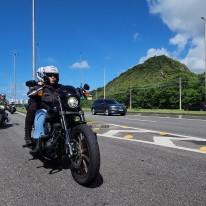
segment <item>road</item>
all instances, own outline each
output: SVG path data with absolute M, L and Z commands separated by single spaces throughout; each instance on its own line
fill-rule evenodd
M 14 115 L 10 115 L 11 119 L 10 123 L 5 127 L 0 129 L 0 172 L 1 176 L 0 181 L 0 199 L 1 205 L 7 205 L 11 206 L 15 205 L 45 205 L 100 205 L 104 206 L 111 205 L 130 205 L 153 206 L 157 205 L 182 206 L 205 205 L 206 199 L 206 153 L 196 148 L 192 148 L 192 139 L 189 143 L 189 136 L 197 140 L 203 139 L 201 144 L 205 143 L 204 138 L 203 131 L 199 131 L 203 126 L 190 123 L 188 121 L 178 122 L 179 120 L 170 120 L 163 119 L 158 123 L 155 117 L 146 118 L 138 117 L 138 122 L 135 116 L 116 117 L 106 117 L 102 115 L 94 116 L 90 116 L 90 113 L 86 113 L 86 117 L 91 119 L 96 122 L 101 123 L 99 127 L 92 128 L 97 132 L 101 155 L 101 166 L 99 178 L 89 187 L 84 187 L 79 185 L 73 180 L 69 170 L 57 171 L 54 164 L 46 164 L 37 159 L 33 159 L 27 148 L 22 148 L 24 132 L 24 115 L 16 113 Z M 183 149 L 172 147 L 168 142 L 175 144 L 181 141 L 180 138 L 186 138 L 187 143 L 181 146 Z M 154 137 L 159 137 L 169 139 L 165 145 L 161 142 L 156 142 Z M 194 127 L 189 129 L 181 129 L 182 126 Z M 113 123 L 108 127 L 100 127 L 109 123 Z M 167 134 L 166 132 L 177 133 L 175 135 Z M 165 133 L 161 135 L 158 131 L 164 131 Z M 180 131 L 180 136 L 176 135 Z
M 153 116 L 145 116 L 135 115 L 117 116 L 118 115 L 112 116 L 105 116 L 104 114 L 96 115 L 92 115 L 91 112 L 86 111 L 84 115 L 94 121 L 106 124 L 110 123 L 111 124 L 116 124 L 124 126 L 126 125 L 127 126 L 144 129 L 158 131 L 172 133 L 197 137 L 206 138 L 206 119 L 191 119 L 167 117 Z

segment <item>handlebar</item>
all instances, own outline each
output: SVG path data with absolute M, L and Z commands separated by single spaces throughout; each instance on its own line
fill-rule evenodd
M 44 85 L 39 88 L 33 91 L 26 96 L 30 97 L 37 94 L 39 91 L 44 90 L 42 89 L 46 86 Z

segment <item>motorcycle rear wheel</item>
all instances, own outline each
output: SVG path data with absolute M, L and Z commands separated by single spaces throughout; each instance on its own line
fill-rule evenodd
M 11 107 L 10 112 L 12 114 L 16 112 L 16 109 L 12 108 Z
M 82 185 L 87 185 L 94 181 L 98 176 L 99 175 L 100 163 L 100 153 L 96 135 L 89 126 L 85 124 L 80 124 L 82 125 L 75 126 L 72 130 L 72 138 L 74 142 L 76 145 L 77 151 L 77 155 L 75 155 L 75 157 L 71 159 L 71 172 L 73 177 L 75 181 Z

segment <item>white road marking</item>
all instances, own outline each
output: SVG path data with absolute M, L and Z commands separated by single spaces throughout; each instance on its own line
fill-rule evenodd
M 144 120 L 140 119 L 142 120 L 138 119 L 124 118 L 126 119 L 134 121 L 147 122 L 158 122 L 156 121 L 148 120 Z
M 169 133 L 167 134 L 169 135 L 176 136 L 178 137 L 164 136 L 153 136 L 154 142 L 141 140 L 135 139 L 128 139 L 121 137 L 117 136 L 118 132 L 125 133 L 131 132 L 136 133 L 154 133 L 154 131 L 140 129 L 136 129 L 134 130 L 110 130 L 107 132 L 103 134 L 98 134 L 98 136 L 108 137 L 111 138 L 126 141 L 130 141 L 147 144 L 162 146 L 170 148 L 188 151 L 199 153 L 206 154 L 206 151 L 202 151 L 200 150 L 183 147 L 177 146 L 170 140 L 192 141 L 190 140 L 197 141 L 205 141 L 206 144 L 206 139 L 195 137 L 188 136 L 182 135 L 176 135 Z M 159 133 L 161 132 L 157 132 L 155 133 Z
M 164 136 L 153 136 L 153 139 L 155 143 L 162 146 L 175 147 L 175 145 L 171 140 L 170 138 L 172 137 Z
M 165 131 L 163 131 L 169 134 L 167 135 L 182 137 L 192 138 L 194 141 L 194 139 L 198 141 L 206 140 L 206 139 L 201 138 L 199 137 L 195 137 L 186 135 L 182 135 L 174 133 L 170 133 Z M 161 133 L 162 131 L 150 130 L 134 127 L 128 127 L 126 128 L 130 128 L 132 129 L 144 131 L 150 133 Z M 119 127 L 124 128 L 125 126 L 109 123 L 108 124 L 112 126 L 116 126 Z

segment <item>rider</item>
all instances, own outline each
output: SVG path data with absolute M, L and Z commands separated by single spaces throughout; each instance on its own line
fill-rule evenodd
M 6 110 L 6 108 L 9 104 L 7 100 L 6 99 L 6 94 L 2 93 L 0 95 L 0 105 L 3 105 L 5 108 Z M 6 111 L 5 114 L 6 122 L 9 122 L 8 114 Z
M 33 142 L 31 136 L 32 128 L 34 124 L 35 112 L 38 111 L 36 110 L 41 108 L 41 97 L 37 95 L 32 95 L 34 96 L 30 96 L 30 98 L 28 102 L 27 111 L 25 121 L 25 135 L 24 140 L 25 138 L 26 144 L 23 146 L 29 146 L 33 144 Z M 44 81 L 42 77 L 43 77 L 44 67 L 40 67 L 37 71 L 37 77 L 38 81 L 37 86 L 32 87 L 28 93 L 28 94 L 34 90 L 35 90 L 40 87 L 43 83 L 43 81 Z
M 34 127 L 35 127 L 33 136 L 34 140 L 38 140 L 40 138 L 44 136 L 44 124 L 48 107 L 49 105 L 57 99 L 58 93 L 59 88 L 63 85 L 59 84 L 58 85 L 59 77 L 59 73 L 57 67 L 53 66 L 45 66 L 47 67 L 43 67 L 43 73 L 41 73 L 41 76 L 38 76 L 40 74 L 36 74 L 38 79 L 42 79 L 45 85 L 44 86 L 43 93 L 41 97 L 41 109 L 38 109 L 35 114 L 35 118 L 34 123 L 35 121 Z M 32 151 L 35 152 L 37 151 L 37 148 L 36 148 Z
M 0 95 L 0 103 L 1 105 L 5 105 L 5 107 L 8 103 L 6 99 L 6 94 L 2 93 Z

